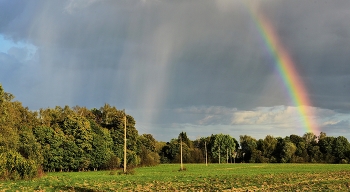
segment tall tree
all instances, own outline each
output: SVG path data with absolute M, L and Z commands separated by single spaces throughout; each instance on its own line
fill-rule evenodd
M 350 150 L 350 145 L 348 141 L 345 137 L 341 136 L 338 136 L 338 137 L 334 139 L 333 144 L 333 153 L 336 158 L 336 160 L 338 163 L 345 162 L 349 162 L 349 157 L 347 155 Z
M 157 152 L 156 151 L 156 143 L 157 143 L 152 134 L 144 134 L 140 136 L 139 136 L 138 140 L 140 147 L 139 147 L 141 150 L 139 156 L 140 154 L 141 164 L 143 166 L 152 166 L 156 165 L 160 163 L 160 158 Z
M 228 135 L 219 134 L 215 135 L 214 136 L 214 143 L 212 148 L 211 148 L 214 159 L 215 157 L 219 163 L 224 162 L 228 162 L 228 154 L 229 152 L 232 153 L 232 151 L 235 151 L 235 143 L 232 137 Z
M 269 136 L 268 134 L 262 142 L 261 150 L 263 155 L 264 156 L 270 160 L 271 160 L 272 156 L 275 151 L 277 143 L 277 139 L 270 135 Z
M 252 136 L 245 135 L 241 135 L 240 138 L 240 144 L 241 144 L 243 160 L 246 162 L 249 162 L 251 158 L 254 151 L 257 150 L 257 140 L 251 137 Z
M 281 161 L 282 163 L 286 163 L 290 162 L 293 155 L 295 154 L 296 148 L 295 144 L 290 141 L 286 140 L 284 142 L 283 149 L 281 155 Z
M 336 160 L 334 155 L 337 155 L 333 153 L 333 144 L 335 139 L 336 138 L 327 136 L 324 134 L 322 138 L 321 136 L 318 143 L 319 147 L 319 148 L 323 155 L 323 161 L 327 163 L 336 163 Z

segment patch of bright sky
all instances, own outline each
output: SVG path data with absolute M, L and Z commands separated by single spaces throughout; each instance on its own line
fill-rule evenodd
M 28 60 L 32 58 L 37 50 L 37 47 L 31 44 L 29 44 L 21 42 L 13 42 L 12 40 L 8 39 L 7 39 L 2 35 L 0 33 L 0 52 L 6 53 L 7 54 L 9 49 L 13 48 L 11 47 L 23 48 L 27 48 L 28 52 L 27 57 L 26 59 Z

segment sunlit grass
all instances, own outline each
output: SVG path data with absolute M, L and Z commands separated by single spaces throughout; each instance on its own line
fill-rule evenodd
M 235 190 L 239 191 L 250 190 L 271 190 L 275 191 L 288 190 L 294 191 L 298 190 L 302 191 L 309 190 L 324 190 L 339 191 L 350 190 L 350 165 L 320 164 L 217 164 L 210 164 L 206 167 L 205 164 L 185 164 L 187 171 L 178 171 L 181 165 L 169 164 L 152 167 L 137 168 L 134 175 L 129 175 L 119 174 L 111 175 L 110 171 L 55 173 L 49 173 L 42 178 L 29 181 L 18 181 L 14 182 L 8 181 L 0 183 L 0 190 L 23 191 L 118 191 L 122 190 L 140 191 L 155 190 L 159 191 L 170 190 L 186 190 L 195 191 L 202 190 L 206 191 L 225 190 Z

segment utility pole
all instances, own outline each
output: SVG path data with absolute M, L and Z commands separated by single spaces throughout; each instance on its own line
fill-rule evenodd
M 182 172 L 183 168 L 183 164 L 182 151 L 182 136 L 180 136 L 180 150 L 181 162 L 180 169 Z
M 208 165 L 207 162 L 207 151 L 206 140 L 205 142 L 205 148 L 206 162 L 206 167 Z
M 126 153 L 126 148 L 127 150 L 126 145 L 126 117 L 125 110 L 123 110 L 124 112 L 124 173 L 126 173 L 127 162 Z

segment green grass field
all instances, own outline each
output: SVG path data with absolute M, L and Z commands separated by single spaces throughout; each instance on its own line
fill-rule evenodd
M 210 164 L 206 167 L 205 164 L 185 164 L 186 171 L 178 171 L 181 166 L 173 164 L 167 164 L 154 167 L 136 168 L 134 175 L 123 175 L 115 174 L 110 171 L 55 173 L 49 173 L 41 178 L 29 181 L 2 181 L 0 184 L 0 191 L 106 191 L 205 191 L 300 191 L 320 191 L 350 191 L 350 165 L 346 164 L 258 164 Z

